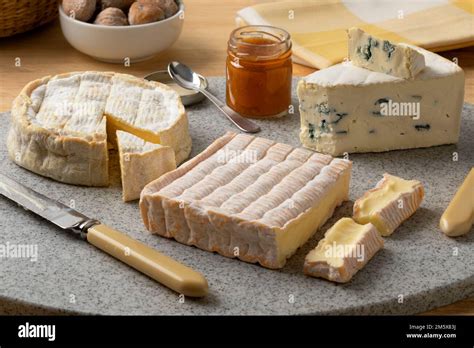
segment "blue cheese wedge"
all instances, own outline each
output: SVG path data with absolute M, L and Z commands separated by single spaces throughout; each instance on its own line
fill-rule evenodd
M 386 173 L 381 181 L 379 181 L 374 189 L 368 191 L 354 203 L 353 212 L 353 217 L 355 221 L 362 224 L 371 223 L 376 226 L 379 232 L 383 236 L 390 236 L 398 226 L 412 215 L 419 208 L 424 196 L 424 190 L 421 182 L 414 180 L 406 180 Z
M 140 138 L 126 132 L 121 131 L 117 131 L 117 140 L 121 173 L 123 200 L 128 201 L 139 199 L 143 187 L 160 176 L 176 168 L 175 154 L 172 147 L 147 142 Z
M 412 47 L 424 55 L 427 67 L 412 80 L 408 80 L 358 67 L 350 62 L 339 64 L 316 72 L 300 80 L 297 89 L 301 122 L 300 140 L 304 146 L 317 151 L 336 156 L 346 153 L 369 152 L 379 152 L 400 149 L 418 148 L 446 144 L 456 143 L 459 137 L 460 119 L 464 95 L 464 73 L 457 65 L 435 54 L 416 47 Z
M 369 223 L 364 225 L 359 224 L 355 222 L 350 218 L 342 218 L 332 227 L 325 233 L 325 237 L 319 242 L 316 248 L 309 252 L 305 259 L 304 268 L 304 273 L 310 276 L 324 278 L 328 280 L 340 283 L 348 282 L 379 250 L 383 248 L 384 243 L 375 226 Z
M 406 79 L 412 79 L 421 71 L 425 68 L 425 57 L 415 49 L 406 44 L 401 43 L 396 44 L 389 41 L 380 39 L 366 33 L 358 28 L 352 28 L 348 30 L 349 44 L 348 42 L 349 50 L 348 55 L 352 63 L 356 66 Z

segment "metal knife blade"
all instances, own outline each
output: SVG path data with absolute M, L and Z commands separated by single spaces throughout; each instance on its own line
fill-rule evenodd
M 0 194 L 1 194 L 25 208 L 48 220 L 57 226 L 63 229 L 73 230 L 77 230 L 80 225 L 91 220 L 91 219 L 71 208 L 59 202 L 49 198 L 17 182 L 2 174 L 0 174 Z
M 174 290 L 187 296 L 200 297 L 205 296 L 208 291 L 208 282 L 202 274 L 162 254 L 152 248 L 129 237 L 95 220 L 91 219 L 71 208 L 57 201 L 51 199 L 11 179 L 0 173 L 0 193 L 25 208 L 48 220 L 62 229 L 71 230 L 79 234 L 91 244 L 132 267 Z

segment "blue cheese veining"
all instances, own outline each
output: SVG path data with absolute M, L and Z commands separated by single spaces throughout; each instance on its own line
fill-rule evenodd
M 362 67 L 376 72 L 380 72 L 407 79 L 412 79 L 421 71 L 425 68 L 425 60 L 423 55 L 408 45 L 403 43 L 395 44 L 387 40 L 380 39 L 366 33 L 360 29 L 356 28 L 352 28 L 348 30 L 349 42 L 349 58 L 355 66 Z

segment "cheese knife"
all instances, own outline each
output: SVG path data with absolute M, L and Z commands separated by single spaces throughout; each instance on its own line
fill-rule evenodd
M 208 282 L 202 274 L 158 252 L 150 247 L 127 236 L 109 227 L 94 219 L 89 218 L 75 210 L 57 201 L 51 199 L 11 179 L 0 173 L 0 194 L 42 217 L 64 230 L 68 230 L 77 233 L 91 244 L 164 285 L 181 294 L 192 297 L 204 297 L 208 291 Z

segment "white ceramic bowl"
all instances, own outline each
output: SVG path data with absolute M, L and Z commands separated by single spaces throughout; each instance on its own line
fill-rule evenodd
M 157 22 L 139 25 L 125 26 L 112 26 L 98 25 L 80 21 L 69 17 L 63 10 L 61 5 L 59 5 L 59 15 L 62 31 L 67 41 L 76 49 L 98 60 L 115 63 L 122 63 L 126 62 L 127 58 L 132 62 L 142 61 L 151 58 L 170 47 L 178 38 L 181 32 L 184 19 L 184 5 L 182 0 L 177 0 L 179 7 L 178 12 L 171 17 Z

